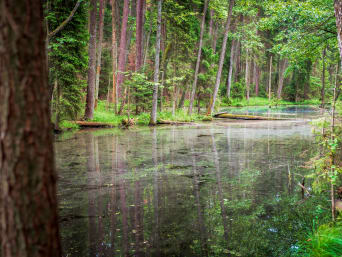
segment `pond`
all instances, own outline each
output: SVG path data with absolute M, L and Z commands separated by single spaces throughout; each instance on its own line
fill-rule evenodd
M 135 128 L 128 130 L 111 129 L 80 131 L 67 138 L 63 137 L 56 138 L 56 164 L 59 175 L 58 194 L 60 205 L 60 223 L 63 251 L 63 256 L 289 256 L 296 252 L 298 239 L 310 230 L 314 219 L 322 213 L 312 212 L 313 202 L 301 202 L 300 188 L 297 184 L 302 180 L 301 174 L 306 171 L 302 166 L 315 152 L 315 148 L 311 128 L 307 120 L 295 119 L 286 121 L 233 122 L 221 120 L 210 123 L 175 127 Z M 297 108 L 296 112 L 299 116 L 304 115 Z M 316 115 L 317 111 L 311 110 L 310 115 Z

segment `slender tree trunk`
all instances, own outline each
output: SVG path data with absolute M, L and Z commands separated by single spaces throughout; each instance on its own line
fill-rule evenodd
M 91 0 L 90 3 L 90 33 L 89 48 L 88 52 L 89 56 L 88 71 L 88 81 L 86 102 L 85 115 L 84 119 L 93 119 L 94 108 L 95 104 L 95 80 L 96 72 L 95 74 L 96 60 L 96 9 L 97 11 L 96 4 L 97 0 Z
M 50 119 L 50 98 L 48 82 L 47 58 L 45 48 L 46 32 L 44 26 L 44 20 L 42 4 L 41 0 L 14 1 L 2 0 L 0 6 L 0 125 L 0 255 L 4 257 L 25 256 L 46 257 L 44 256 L 61 257 L 61 250 L 59 238 L 57 210 L 56 179 L 53 150 L 52 125 Z
M 157 120 L 157 114 L 158 94 L 159 73 L 160 53 L 161 33 L 161 26 L 162 6 L 162 0 L 158 0 L 158 12 L 157 25 L 156 46 L 155 64 L 154 73 L 154 84 L 153 93 L 152 108 L 150 120 L 150 125 L 155 125 Z
M 152 32 L 153 24 L 153 20 L 150 16 L 150 22 L 149 31 L 147 35 L 145 47 L 145 50 L 143 58 L 143 66 L 147 65 L 146 64 L 146 63 L 148 56 L 149 45 L 150 41 L 150 37 Z
M 55 79 L 55 83 L 53 84 L 55 84 L 56 92 L 57 93 L 56 96 L 56 113 L 55 126 L 55 130 L 60 130 L 60 125 L 59 127 L 60 121 L 60 101 L 61 93 L 60 86 L 57 79 Z
M 216 52 L 217 40 L 218 34 L 218 30 L 219 28 L 218 23 L 216 23 L 213 31 L 212 42 L 212 44 L 213 54 L 217 53 Z
M 198 77 L 198 73 L 200 64 L 202 48 L 203 41 L 203 37 L 205 25 L 205 18 L 207 10 L 209 0 L 205 0 L 203 13 L 201 25 L 200 38 L 198 52 L 195 70 L 194 79 L 194 80 L 190 97 L 190 101 L 189 105 L 188 114 L 191 115 L 192 113 L 193 104 L 196 91 Z
M 246 97 L 247 101 L 249 101 L 250 89 L 250 78 L 249 69 L 250 71 L 249 66 L 249 49 L 246 49 L 246 67 L 245 74 L 246 90 Z
M 335 14 L 337 30 L 337 35 L 339 51 L 340 55 L 341 62 L 342 64 L 342 1 L 340 0 L 335 0 L 334 3 Z M 341 66 L 342 68 L 342 65 Z
M 97 106 L 99 91 L 99 86 L 101 67 L 102 47 L 103 36 L 104 20 L 104 13 L 106 4 L 106 0 L 100 0 L 99 13 L 99 36 L 97 48 L 97 61 L 96 74 L 95 93 L 95 107 Z
M 322 60 L 323 64 L 322 71 L 322 81 L 321 98 L 321 104 L 322 108 L 324 108 L 325 102 L 325 71 L 326 67 L 325 62 L 326 52 L 326 48 L 324 48 L 322 55 Z
M 255 63 L 255 78 L 254 82 L 255 86 L 255 94 L 257 97 L 259 93 L 259 89 L 260 73 L 260 69 L 257 63 Z
M 112 94 L 112 99 L 114 103 L 114 113 L 117 114 L 118 98 L 118 90 L 116 82 L 117 82 L 117 78 L 116 74 L 117 70 L 117 48 L 116 29 L 116 20 L 115 13 L 116 0 L 111 0 L 112 16 L 112 47 L 111 51 L 112 57 L 112 81 L 113 85 Z
M 287 61 L 288 63 L 287 59 L 282 59 L 284 60 L 280 60 L 279 77 L 278 85 L 277 96 L 278 99 L 281 99 L 281 96 L 283 88 L 285 71 L 287 66 Z
M 124 0 L 124 6 L 122 20 L 120 43 L 119 55 L 118 66 L 117 82 L 116 84 L 118 93 L 117 97 L 121 96 L 121 85 L 124 79 L 124 75 L 126 63 L 126 54 L 127 34 L 127 27 L 129 12 L 129 0 Z
M 238 41 L 234 40 L 232 42 L 231 50 L 230 63 L 228 76 L 227 85 L 227 90 L 226 95 L 229 99 L 231 95 L 232 78 L 234 62 L 235 55 L 234 57 L 235 51 L 235 50 L 237 42 Z
M 137 0 L 136 9 L 136 64 L 135 71 L 139 71 L 142 65 L 143 57 L 143 14 L 144 0 Z
M 210 115 L 213 113 L 215 105 L 217 95 L 220 83 L 224 60 L 226 49 L 227 40 L 230 27 L 232 12 L 235 0 L 230 0 L 229 3 L 229 9 L 225 31 L 222 47 L 219 64 L 217 73 L 215 87 L 214 86 L 214 91 L 211 103 L 209 107 L 208 114 Z
M 268 91 L 269 105 L 271 102 L 271 94 L 272 78 L 272 62 L 273 56 L 270 57 L 269 70 L 269 80 L 268 87 Z
M 210 14 L 209 29 L 209 34 L 211 38 L 213 35 L 213 22 L 214 10 L 212 9 L 211 8 L 209 14 Z M 203 16 L 205 16 L 205 12 L 203 12 Z M 208 1 L 205 1 L 205 5 L 207 4 L 206 2 Z

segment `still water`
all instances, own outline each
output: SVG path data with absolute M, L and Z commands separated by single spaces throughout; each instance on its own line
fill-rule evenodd
M 80 131 L 69 136 L 65 135 L 56 139 L 56 162 L 59 175 L 58 193 L 60 204 L 60 223 L 64 256 L 290 256 L 297 248 L 296 244 L 299 237 L 304 236 L 313 219 L 298 203 L 301 199 L 300 189 L 297 184 L 302 180 L 301 174 L 307 171 L 301 166 L 316 152 L 310 124 L 303 118 L 285 121 L 230 122 L 225 119 L 206 124 L 176 127 L 138 128 L 127 130 L 112 129 Z M 317 114 L 314 110 L 305 117 Z M 303 113 L 297 110 L 298 116 L 303 117 Z

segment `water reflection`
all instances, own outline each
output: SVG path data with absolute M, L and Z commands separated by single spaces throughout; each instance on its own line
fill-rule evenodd
M 292 174 L 302 172 L 300 166 L 312 153 L 312 138 L 309 125 L 295 122 L 279 124 L 268 122 L 256 126 L 247 124 L 212 127 L 180 127 L 144 129 L 136 129 L 127 131 L 113 130 L 82 131 L 67 139 L 56 141 L 57 165 L 60 177 L 59 191 L 62 240 L 64 256 L 282 256 L 282 250 L 288 249 L 296 242 L 295 230 L 300 230 L 301 225 L 288 213 L 284 214 L 292 203 L 286 200 L 286 196 L 297 197 L 299 191 L 294 185 L 297 178 Z

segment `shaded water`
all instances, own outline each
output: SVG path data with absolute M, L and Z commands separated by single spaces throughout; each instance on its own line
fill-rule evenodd
M 61 231 L 64 256 L 286 256 L 289 250 L 296 248 L 297 233 L 305 230 L 305 221 L 299 223 L 300 213 L 292 211 L 299 199 L 298 175 L 302 172 L 301 166 L 312 154 L 313 139 L 310 126 L 307 122 L 289 121 L 230 123 L 226 121 L 219 121 L 209 125 L 151 128 L 139 128 L 128 130 L 103 130 L 81 131 L 66 139 L 56 139 L 57 169 L 59 173 L 59 181 L 58 192 L 60 201 Z M 307 216 L 307 223 L 312 222 L 311 217 Z

